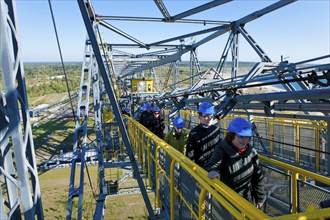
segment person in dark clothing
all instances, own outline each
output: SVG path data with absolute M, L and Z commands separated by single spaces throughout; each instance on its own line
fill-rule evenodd
M 216 146 L 215 151 L 210 159 L 203 168 L 209 172 L 208 177 L 211 178 L 217 178 L 230 187 L 250 202 L 254 203 L 257 208 L 262 208 L 265 197 L 265 194 L 263 184 L 263 174 L 260 167 L 257 152 L 249 143 L 250 138 L 253 134 L 250 123 L 243 118 L 234 118 L 228 126 L 228 132 L 222 142 Z
M 145 110 L 144 107 L 144 105 L 141 105 L 138 109 L 134 114 L 134 116 L 133 114 L 134 119 L 138 121 L 140 118 L 141 113 Z
M 141 114 L 139 119 L 139 123 L 146 127 L 147 128 L 151 127 L 150 126 L 150 122 L 153 115 L 152 111 L 152 107 L 150 103 L 146 103 L 144 106 L 144 110 L 145 109 Z
M 129 112 L 129 109 L 128 109 L 124 107 L 122 107 L 122 114 L 124 115 L 131 116 Z
M 160 115 L 160 111 L 159 107 L 154 107 L 153 110 L 153 115 L 150 120 L 150 122 L 148 126 L 148 129 L 158 136 L 159 138 L 163 139 L 165 135 L 164 132 L 165 126 L 163 120 Z
M 214 108 L 211 103 L 205 102 L 200 105 L 198 109 L 198 113 L 200 121 L 200 124 L 195 127 L 191 130 L 187 140 L 186 151 L 186 156 L 192 160 L 197 164 L 202 167 L 208 161 L 212 154 L 216 145 L 221 140 L 220 133 L 220 128 L 217 126 L 212 124 L 213 120 Z

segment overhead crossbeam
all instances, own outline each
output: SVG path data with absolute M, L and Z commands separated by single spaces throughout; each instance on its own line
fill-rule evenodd
M 218 26 L 182 35 L 158 41 L 150 43 L 144 43 L 103 21 L 103 19 L 108 19 L 121 20 L 121 17 L 110 16 L 99 16 L 100 24 L 106 26 L 113 31 L 136 43 L 135 47 L 150 49 L 151 47 L 162 46 L 168 46 L 164 44 L 179 40 L 181 43 L 183 39 L 209 33 L 209 35 L 191 45 L 180 44 L 183 48 L 181 55 L 189 51 L 192 51 L 202 45 L 230 31 L 235 32 L 235 41 L 231 41 L 231 45 L 232 47 L 237 40 L 238 31 L 243 35 L 261 58 L 262 61 L 270 62 L 270 58 L 265 53 L 256 43 L 243 27 L 247 23 L 275 10 L 294 2 L 294 0 L 289 1 L 280 1 L 262 9 L 249 14 L 235 21 L 224 23 Z M 163 22 L 174 22 L 183 18 L 226 3 L 231 1 L 213 1 L 181 13 L 171 17 L 162 0 L 155 0 L 156 5 L 158 6 L 164 17 Z M 142 64 L 140 67 L 132 68 L 130 64 L 126 65 L 126 68 L 120 68 L 118 74 L 122 77 L 130 76 L 138 72 L 156 67 L 157 65 L 161 65 L 175 61 L 174 58 L 180 61 L 181 57 L 176 53 L 169 57 L 159 57 L 159 60 L 155 61 L 150 61 L 151 65 L 147 64 Z M 135 18 L 139 21 L 155 21 L 158 19 L 132 17 L 122 17 L 123 21 L 134 21 Z M 117 46 L 130 46 L 129 44 L 117 44 Z M 238 60 L 238 54 L 235 54 L 235 60 Z M 233 49 L 233 51 L 237 51 L 239 46 L 237 42 L 237 49 Z M 234 71 L 237 72 L 238 65 L 235 65 L 236 67 Z M 228 49 L 226 53 L 222 55 L 228 56 Z M 226 59 L 224 56 L 222 60 Z M 133 48 L 134 44 L 130 47 Z
M 154 1 L 156 5 L 157 6 L 164 17 L 164 20 L 167 21 L 171 19 L 171 17 L 165 5 L 162 0 L 154 0 Z
M 119 76 L 123 78 L 124 78 L 128 76 L 132 75 L 137 72 L 140 72 L 144 70 L 151 69 L 155 67 L 163 65 L 172 62 L 176 62 L 174 61 L 180 60 L 181 56 L 187 51 L 189 51 L 186 49 L 182 49 L 184 50 L 180 50 L 179 52 L 159 60 L 145 64 L 139 67 L 134 69 L 127 73 Z
M 139 40 L 131 36 L 117 28 L 112 25 L 111 25 L 104 21 L 99 21 L 100 25 L 105 27 L 122 36 L 129 40 L 130 40 L 136 43 L 141 47 L 147 48 L 146 44 Z
M 170 21 L 172 22 L 189 16 L 193 15 L 198 13 L 209 9 L 232 1 L 233 0 L 215 0 L 210 2 L 209 2 L 200 6 L 194 8 L 186 11 L 184 12 L 171 17 Z
M 164 18 L 148 17 L 140 17 L 120 16 L 112 16 L 100 15 L 96 15 L 97 20 L 105 20 L 124 21 L 131 21 L 150 22 L 159 22 L 163 23 L 164 22 Z M 207 24 L 218 25 L 228 24 L 231 22 L 225 21 L 210 20 L 190 19 L 177 19 L 172 23 L 177 23 L 194 24 L 198 24 L 209 25 Z
M 299 62 L 299 67 L 293 64 L 261 62 L 256 64 L 249 73 L 233 78 L 208 80 L 197 82 L 193 89 L 187 90 L 174 91 L 169 94 L 165 94 L 157 99 L 158 102 L 164 102 L 163 106 L 168 104 L 176 106 L 175 112 L 183 108 L 189 108 L 192 101 L 197 104 L 203 101 L 207 97 L 211 98 L 220 104 L 215 103 L 216 113 L 224 118 L 227 114 L 235 109 L 258 110 L 264 111 L 265 116 L 271 116 L 275 114 L 275 111 L 294 110 L 310 116 L 314 117 L 313 111 L 307 111 L 317 106 L 319 107 L 318 111 L 324 114 L 323 119 L 327 119 L 329 112 L 326 110 L 329 106 L 329 97 L 330 91 L 327 86 L 326 80 L 330 81 L 330 64 L 313 65 L 315 66 L 305 65 L 305 62 Z M 258 94 L 244 94 L 241 89 L 256 88 L 267 86 L 279 86 L 283 86 L 282 91 L 273 93 L 271 92 L 265 92 Z M 295 90 L 285 90 L 283 84 L 287 85 L 288 83 L 299 85 L 299 82 L 309 85 L 300 89 L 297 86 Z M 322 89 L 317 89 L 313 88 L 315 84 L 321 80 L 326 87 Z M 324 56 L 312 60 L 315 61 L 328 58 L 328 56 Z M 273 74 L 275 72 L 280 74 Z M 187 101 L 189 98 L 189 105 Z M 253 104 L 256 104 L 253 108 Z

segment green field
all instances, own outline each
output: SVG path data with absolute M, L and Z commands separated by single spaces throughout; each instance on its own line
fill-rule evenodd
M 55 120 L 49 121 L 45 118 L 39 120 L 38 126 L 33 129 L 34 142 L 36 153 L 37 163 L 41 164 L 45 161 L 63 152 L 67 152 L 72 151 L 72 148 L 75 124 L 73 121 Z M 39 174 L 39 178 L 44 215 L 45 219 L 66 219 L 66 214 L 71 168 L 61 168 L 59 169 L 53 169 Z M 111 195 L 107 197 L 104 215 L 107 217 L 104 219 L 147 219 L 146 211 L 143 199 L 140 193 L 131 193 L 133 194 Z M 99 194 L 98 183 L 98 166 L 88 166 L 85 170 L 83 215 L 83 219 L 92 219 L 96 205 L 96 198 L 93 196 Z M 105 180 L 117 180 L 123 173 L 120 169 L 114 168 L 105 170 Z M 121 188 L 136 188 L 138 185 L 135 179 L 130 178 L 118 187 Z M 91 141 L 96 138 L 92 130 L 94 121 L 89 120 L 88 126 L 89 134 L 87 142 Z M 73 206 L 72 219 L 76 219 L 77 215 L 77 208 L 78 198 L 73 200 Z M 79 183 L 79 176 L 75 176 L 75 188 Z M 89 183 L 88 173 L 90 174 L 91 184 Z M 76 175 L 80 173 L 77 167 Z M 149 198 L 153 198 L 152 192 Z
M 71 169 L 66 168 L 64 169 L 53 169 L 39 175 L 41 194 L 45 219 L 65 219 L 68 197 L 68 193 Z M 130 193 L 132 194 L 114 195 L 107 196 L 105 208 L 106 207 L 104 214 L 105 219 L 121 220 L 128 219 L 147 219 L 147 213 L 141 193 Z M 96 198 L 93 196 L 98 194 L 98 187 L 97 166 L 89 166 L 88 169 L 92 184 L 92 186 L 89 182 L 86 170 L 85 173 L 83 215 L 83 219 L 92 219 L 96 205 Z M 137 186 L 136 180 L 131 178 L 118 187 L 122 188 L 135 187 Z M 76 219 L 77 215 L 77 207 L 78 199 L 74 199 L 72 217 L 72 219 Z M 79 178 L 77 175 L 74 182 L 79 184 Z M 154 198 L 153 193 L 150 193 L 150 199 Z M 80 169 L 77 169 L 78 174 Z M 116 170 L 111 171 L 116 173 Z M 76 188 L 79 185 L 75 185 Z

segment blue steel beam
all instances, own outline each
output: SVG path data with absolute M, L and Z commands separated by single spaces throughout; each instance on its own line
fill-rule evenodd
M 116 29 L 112 30 L 131 40 L 137 42 L 137 46 L 148 49 L 152 46 L 159 45 L 177 40 L 180 40 L 189 37 L 203 34 L 216 31 L 215 32 L 189 47 L 191 49 L 184 52 L 187 52 L 196 48 L 201 45 L 206 43 L 231 30 L 235 27 L 238 27 L 256 19 L 268 13 L 285 6 L 295 1 L 295 0 L 286 0 L 277 2 L 261 10 L 252 13 L 236 21 L 231 23 L 195 32 L 179 36 L 148 44 L 145 44 L 126 34 Z M 144 65 L 138 68 L 134 69 L 128 69 L 128 71 L 123 69 L 121 75 L 124 76 L 128 76 L 133 74 L 137 72 L 152 68 L 160 64 L 161 65 L 174 61 L 175 54 L 170 57 L 165 59 L 161 59 L 155 62 L 151 65 Z M 189 16 L 189 14 L 193 14 L 207 9 L 208 8 L 223 4 L 230 1 L 214 1 L 195 8 L 185 12 L 177 15 L 174 19 L 179 19 L 182 17 Z M 164 6 L 162 1 L 155 1 L 158 6 L 163 9 L 164 14 L 167 19 L 170 15 L 164 11 L 167 8 Z M 260 52 L 262 57 L 266 57 L 268 61 L 270 60 L 261 49 L 256 52 Z M 248 43 L 253 42 L 253 39 L 247 38 L 251 41 Z M 261 48 L 259 46 L 255 46 L 255 48 Z M 180 57 L 177 56 L 179 61 Z
M 137 44 L 127 44 L 117 43 L 113 43 L 108 45 L 110 46 L 108 47 L 117 48 L 141 48 L 141 46 Z M 180 44 L 174 44 L 158 45 L 152 45 L 148 44 L 148 46 L 150 49 L 161 48 L 172 48 L 179 47 L 182 45 Z M 125 53 L 127 52 L 122 52 Z M 113 50 L 115 50 L 114 48 Z
M 151 204 L 145 187 L 139 171 L 137 163 L 132 146 L 128 137 L 127 131 L 121 115 L 117 100 L 114 92 L 109 80 L 103 61 L 98 45 L 98 43 L 92 26 L 92 22 L 88 14 L 86 6 L 90 4 L 88 0 L 87 1 L 81 0 L 77 0 L 80 9 L 85 25 L 87 31 L 93 48 L 94 53 L 104 84 L 106 91 L 113 109 L 116 121 L 117 121 L 120 131 L 122 135 L 122 139 L 126 147 L 127 152 L 133 167 L 134 174 L 137 180 L 139 186 L 147 209 L 149 214 L 149 219 L 155 219 L 154 213 Z
M 282 0 L 275 3 L 260 10 L 254 12 L 248 15 L 243 17 L 235 22 L 240 25 L 244 25 L 247 23 L 259 18 L 260 17 L 273 11 L 283 7 L 296 1 L 298 0 Z
M 107 20 L 126 21 L 134 21 L 155 22 L 159 22 L 163 23 L 165 19 L 161 18 L 151 17 L 140 17 L 120 16 L 110 16 L 98 15 L 95 17 L 99 20 Z M 228 24 L 230 22 L 226 21 L 209 20 L 191 19 L 176 19 L 176 20 L 172 22 L 178 23 L 182 23 L 197 24 L 201 24 L 205 25 L 209 24 L 216 25 Z
M 247 23 L 252 21 L 266 14 L 285 6 L 294 2 L 298 0 L 282 0 L 262 9 L 263 10 L 256 11 L 233 22 L 232 21 L 232 26 L 235 25 L 240 26 L 244 25 L 243 26 Z M 196 48 L 201 45 L 225 33 L 231 29 L 225 28 L 224 29 L 220 29 L 216 32 L 200 41 L 192 45 L 193 48 Z
M 192 15 L 209 9 L 214 7 L 233 1 L 231 0 L 215 0 L 210 2 L 209 2 L 200 6 L 194 8 L 184 12 L 171 17 L 170 21 L 172 22 Z
M 186 34 L 171 38 L 162 40 L 163 41 L 154 42 L 147 45 L 151 46 L 160 45 L 166 43 L 174 41 L 179 40 L 186 38 L 195 36 L 208 33 L 211 32 L 222 30 L 225 28 L 226 31 L 230 30 L 230 25 L 228 24 L 224 25 L 223 25 L 206 29 L 199 31 L 194 32 L 187 34 Z
M 181 59 L 182 54 L 189 51 L 190 50 L 184 49 L 182 50 L 181 50 L 177 53 L 169 56 L 163 59 L 162 59 L 152 62 L 145 64 L 139 67 L 134 69 L 127 73 L 119 76 L 123 78 L 124 78 L 131 75 L 136 74 L 134 73 L 140 72 L 144 70 L 146 70 L 159 66 L 169 63 L 174 62 Z
M 84 187 L 84 181 L 85 155 L 87 135 L 87 129 L 89 110 L 89 99 L 91 92 L 90 86 L 91 82 L 92 74 L 95 75 L 96 69 L 95 63 L 95 59 L 93 59 L 93 52 L 89 41 L 86 37 L 85 43 L 84 60 L 82 69 L 81 74 L 81 80 L 79 90 L 78 101 L 75 120 L 75 128 L 73 148 L 73 152 L 74 156 L 72 159 L 70 179 L 68 199 L 67 205 L 66 218 L 68 220 L 72 219 L 73 207 L 74 209 L 73 202 L 74 198 L 78 197 L 78 204 L 77 219 L 80 220 L 82 217 L 82 210 Z M 80 161 L 80 179 L 79 183 L 77 187 L 75 187 L 75 178 L 77 173 L 76 166 L 78 161 Z M 94 96 L 98 94 L 97 93 L 92 95 Z
M 165 22 L 166 20 L 170 20 L 171 18 L 171 17 L 165 5 L 162 0 L 154 0 L 154 1 L 156 5 L 157 6 L 164 17 Z
M 1 196 L 0 201 L 0 219 L 44 219 L 43 212 L 35 153 L 31 124 L 30 125 L 29 109 L 25 81 L 24 70 L 19 42 L 19 31 L 17 27 L 16 1 L 5 0 L 0 2 L 0 68 L 3 90 L 0 87 L 0 171 L 1 183 L 0 192 Z
M 141 47 L 147 48 L 147 45 L 144 43 L 131 36 L 115 27 L 111 25 L 104 21 L 99 21 L 99 24 L 120 35 L 136 43 Z

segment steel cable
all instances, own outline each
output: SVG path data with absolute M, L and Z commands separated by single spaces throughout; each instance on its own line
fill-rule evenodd
M 52 18 L 53 25 L 56 37 L 58 47 L 61 61 L 61 63 L 64 75 L 65 75 L 65 79 L 68 93 L 71 107 L 72 113 L 74 120 L 76 120 L 76 118 L 72 102 L 71 93 L 70 95 L 70 90 L 68 82 L 68 80 L 64 64 L 61 49 L 59 39 L 56 26 L 55 20 L 52 7 L 51 2 L 52 1 L 48 0 L 50 10 Z

